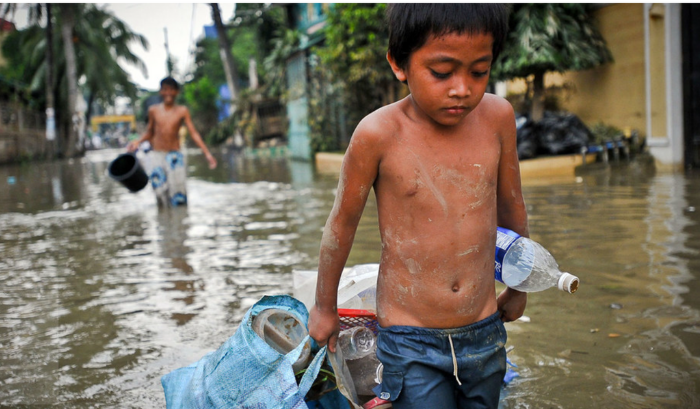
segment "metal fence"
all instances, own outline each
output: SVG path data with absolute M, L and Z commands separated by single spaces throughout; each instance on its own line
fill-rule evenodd
M 4 131 L 8 132 L 13 131 L 35 130 L 40 131 L 45 129 L 45 114 L 10 103 L 0 102 L 0 134 Z
M 0 163 L 5 163 L 18 161 L 27 158 L 31 158 L 44 157 L 47 153 L 48 145 L 45 135 L 45 114 L 25 108 L 12 103 L 0 102 Z

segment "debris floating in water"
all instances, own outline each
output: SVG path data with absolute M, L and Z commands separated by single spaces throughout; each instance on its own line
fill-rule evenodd
M 618 310 L 623 308 L 622 304 L 616 303 L 611 303 L 610 306 L 611 309 L 614 309 Z
M 592 333 L 596 333 L 599 332 L 599 329 L 597 328 L 592 328 L 594 329 L 590 329 L 591 334 Z
M 620 337 L 620 334 L 616 333 L 609 333 L 608 336 L 610 338 L 615 338 Z
M 7 179 L 7 183 L 10 185 L 14 185 L 16 182 L 16 178 L 13 176 L 8 176 Z

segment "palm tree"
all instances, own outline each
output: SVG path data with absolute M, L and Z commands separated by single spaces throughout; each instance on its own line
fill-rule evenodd
M 50 22 L 61 28 L 61 35 L 47 40 L 47 31 L 39 26 L 39 18 L 30 19 L 30 26 L 18 33 L 21 52 L 11 58 L 20 59 L 26 67 L 23 80 L 33 92 L 45 88 L 48 104 L 51 98 L 55 100 L 57 126 L 61 139 L 61 148 L 65 156 L 75 156 L 78 129 L 73 129 L 73 118 L 79 96 L 78 79 L 84 80 L 83 87 L 88 100 L 88 120 L 93 101 L 112 102 L 116 96 L 128 96 L 134 101 L 138 90 L 118 63 L 120 59 L 137 66 L 145 73 L 146 66 L 129 48 L 135 41 L 147 49 L 149 44 L 144 37 L 131 31 L 127 25 L 105 9 L 93 4 L 54 4 L 52 9 L 58 8 L 57 13 L 46 12 Z M 55 49 L 53 71 L 48 56 L 48 48 Z
M 76 57 L 73 39 L 73 31 L 75 24 L 76 15 L 80 6 L 79 4 L 58 4 L 61 20 L 61 34 L 66 66 L 66 78 L 68 86 L 68 110 L 71 120 L 69 123 L 67 141 L 64 152 L 67 157 L 71 157 L 75 156 L 78 137 L 77 118 L 78 83 Z
M 529 117 L 534 121 L 539 121 L 544 115 L 544 75 L 548 72 L 562 72 L 574 70 L 585 70 L 612 61 L 612 56 L 589 14 L 587 6 L 576 3 L 548 4 L 515 4 L 510 19 L 510 31 L 502 52 L 493 70 L 492 75 L 494 79 L 525 78 L 534 74 L 533 89 L 534 93 Z
M 76 49 L 79 64 L 78 71 L 85 76 L 85 86 L 88 98 L 87 105 L 86 122 L 89 121 L 93 104 L 97 100 L 109 103 L 116 95 L 123 95 L 129 97 L 132 101 L 136 101 L 138 89 L 129 79 L 128 75 L 118 63 L 119 58 L 136 66 L 146 75 L 147 71 L 145 64 L 130 50 L 129 45 L 134 42 L 138 43 L 147 50 L 148 42 L 142 35 L 132 32 L 126 24 L 104 9 L 90 5 L 83 10 L 81 21 L 75 25 Z

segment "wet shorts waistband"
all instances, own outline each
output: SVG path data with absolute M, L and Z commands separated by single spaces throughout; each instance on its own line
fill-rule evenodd
M 414 326 L 410 326 L 396 325 L 387 327 L 377 326 L 379 332 L 394 334 L 426 335 L 443 336 L 454 335 L 472 332 L 495 324 L 500 321 L 500 313 L 497 312 L 484 319 L 465 326 L 453 328 L 446 328 L 442 329 L 438 328 L 430 328 Z

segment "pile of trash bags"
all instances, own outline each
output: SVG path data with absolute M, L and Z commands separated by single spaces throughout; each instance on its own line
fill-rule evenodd
M 516 115 L 517 142 L 518 159 L 527 159 L 543 155 L 554 155 L 578 153 L 593 139 L 593 134 L 583 122 L 574 114 L 565 112 L 558 113 L 547 111 L 539 122 L 535 122 L 525 115 Z

